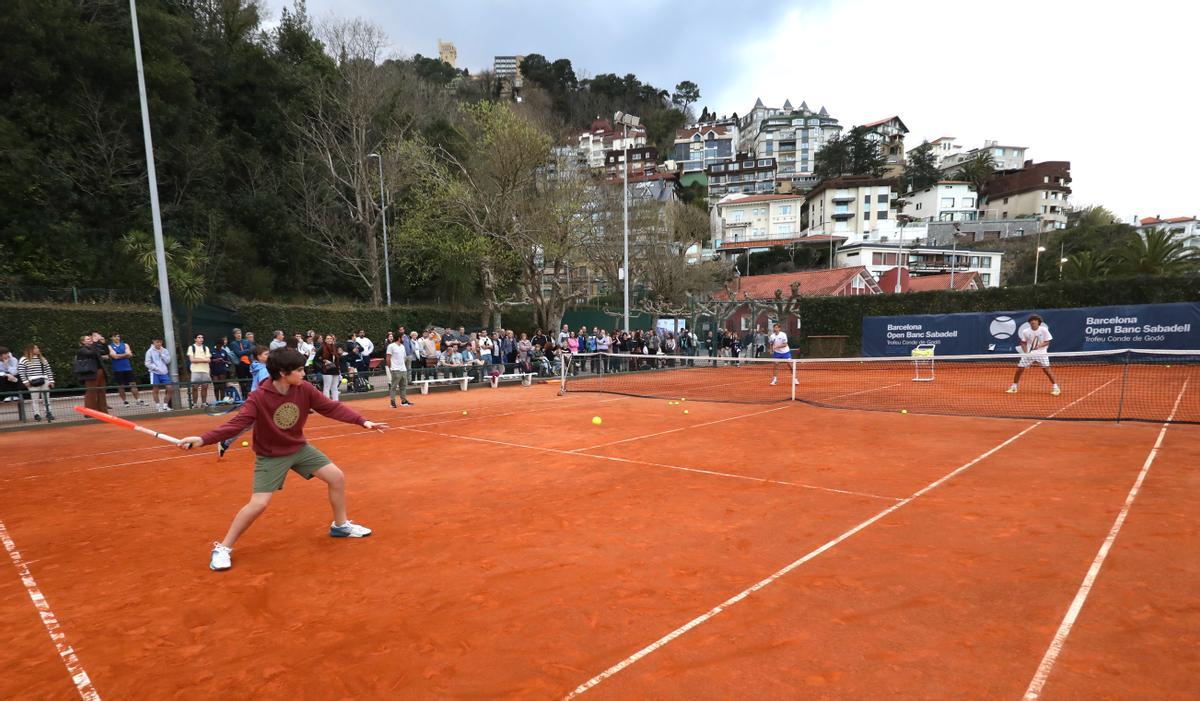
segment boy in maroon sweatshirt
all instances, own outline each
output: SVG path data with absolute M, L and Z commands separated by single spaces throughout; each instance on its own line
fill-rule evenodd
M 237 416 L 201 436 L 189 436 L 181 440 L 181 448 L 209 445 L 233 437 L 253 425 L 253 450 L 256 455 L 252 496 L 235 517 L 223 541 L 215 543 L 210 560 L 210 570 L 228 570 L 231 566 L 231 554 L 235 541 L 266 509 L 274 492 L 281 489 L 288 471 L 293 470 L 306 479 L 316 477 L 327 483 L 334 520 L 330 528 L 331 537 L 361 538 L 371 535 L 371 530 L 347 519 L 345 501 L 345 481 L 343 472 L 324 455 L 305 440 L 303 429 L 311 409 L 323 415 L 343 422 L 357 424 L 369 429 L 383 429 L 387 424 L 369 421 L 345 405 L 326 397 L 303 379 L 306 357 L 294 349 L 285 347 L 272 351 L 266 360 L 270 379 L 249 395 Z

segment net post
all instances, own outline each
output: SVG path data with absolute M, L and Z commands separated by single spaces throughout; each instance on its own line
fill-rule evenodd
M 1123 408 L 1128 378 L 1131 352 L 1127 350 L 1124 354 L 1125 360 L 1122 375 L 1122 379 L 1119 398 L 1118 407 L 1116 415 L 1116 422 L 1119 426 L 1123 413 Z
M 566 391 L 566 387 L 569 365 L 572 361 L 572 356 L 565 354 L 563 360 L 560 364 L 560 385 L 559 396 L 565 395 Z
M 791 401 L 796 401 L 796 392 L 798 384 L 798 362 L 794 359 L 789 361 L 789 365 L 791 366 Z

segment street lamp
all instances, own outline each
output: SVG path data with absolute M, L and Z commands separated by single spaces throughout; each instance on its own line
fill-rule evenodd
M 623 188 L 624 192 L 623 205 L 623 262 L 622 273 L 624 285 L 623 289 L 624 303 L 624 330 L 628 332 L 630 328 L 629 279 L 629 240 L 628 219 L 629 201 L 628 178 L 629 161 L 628 152 L 628 135 L 629 127 L 639 128 L 640 118 L 617 110 L 613 120 L 623 126 L 624 152 L 623 177 Z
M 390 307 L 392 303 L 390 280 L 390 262 L 388 246 L 388 240 L 384 194 L 384 184 L 382 166 L 382 157 L 376 153 L 369 153 L 368 158 L 378 159 L 379 176 L 380 190 L 381 188 L 380 199 L 381 217 L 383 229 L 383 251 L 385 262 L 386 303 Z
M 1045 247 L 1039 245 L 1036 250 L 1035 259 L 1035 274 L 1034 285 L 1036 286 L 1038 283 L 1038 274 L 1040 258 L 1040 254 L 1046 251 Z

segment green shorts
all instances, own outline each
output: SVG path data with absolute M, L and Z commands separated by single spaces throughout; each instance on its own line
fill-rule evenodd
M 314 473 L 331 462 L 322 452 L 309 444 L 305 444 L 301 449 L 289 455 L 272 457 L 268 456 L 257 456 L 255 463 L 253 483 L 253 492 L 271 492 L 282 489 L 287 472 L 293 470 L 306 480 L 311 479 Z

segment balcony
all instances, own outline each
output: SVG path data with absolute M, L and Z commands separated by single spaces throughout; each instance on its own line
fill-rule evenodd
M 855 214 L 854 210 L 847 208 L 835 210 L 831 215 L 831 219 L 838 221 L 844 221 L 853 218 Z
M 835 193 L 832 197 L 832 201 L 836 203 L 841 202 L 852 202 L 857 200 L 857 196 L 844 191 Z

